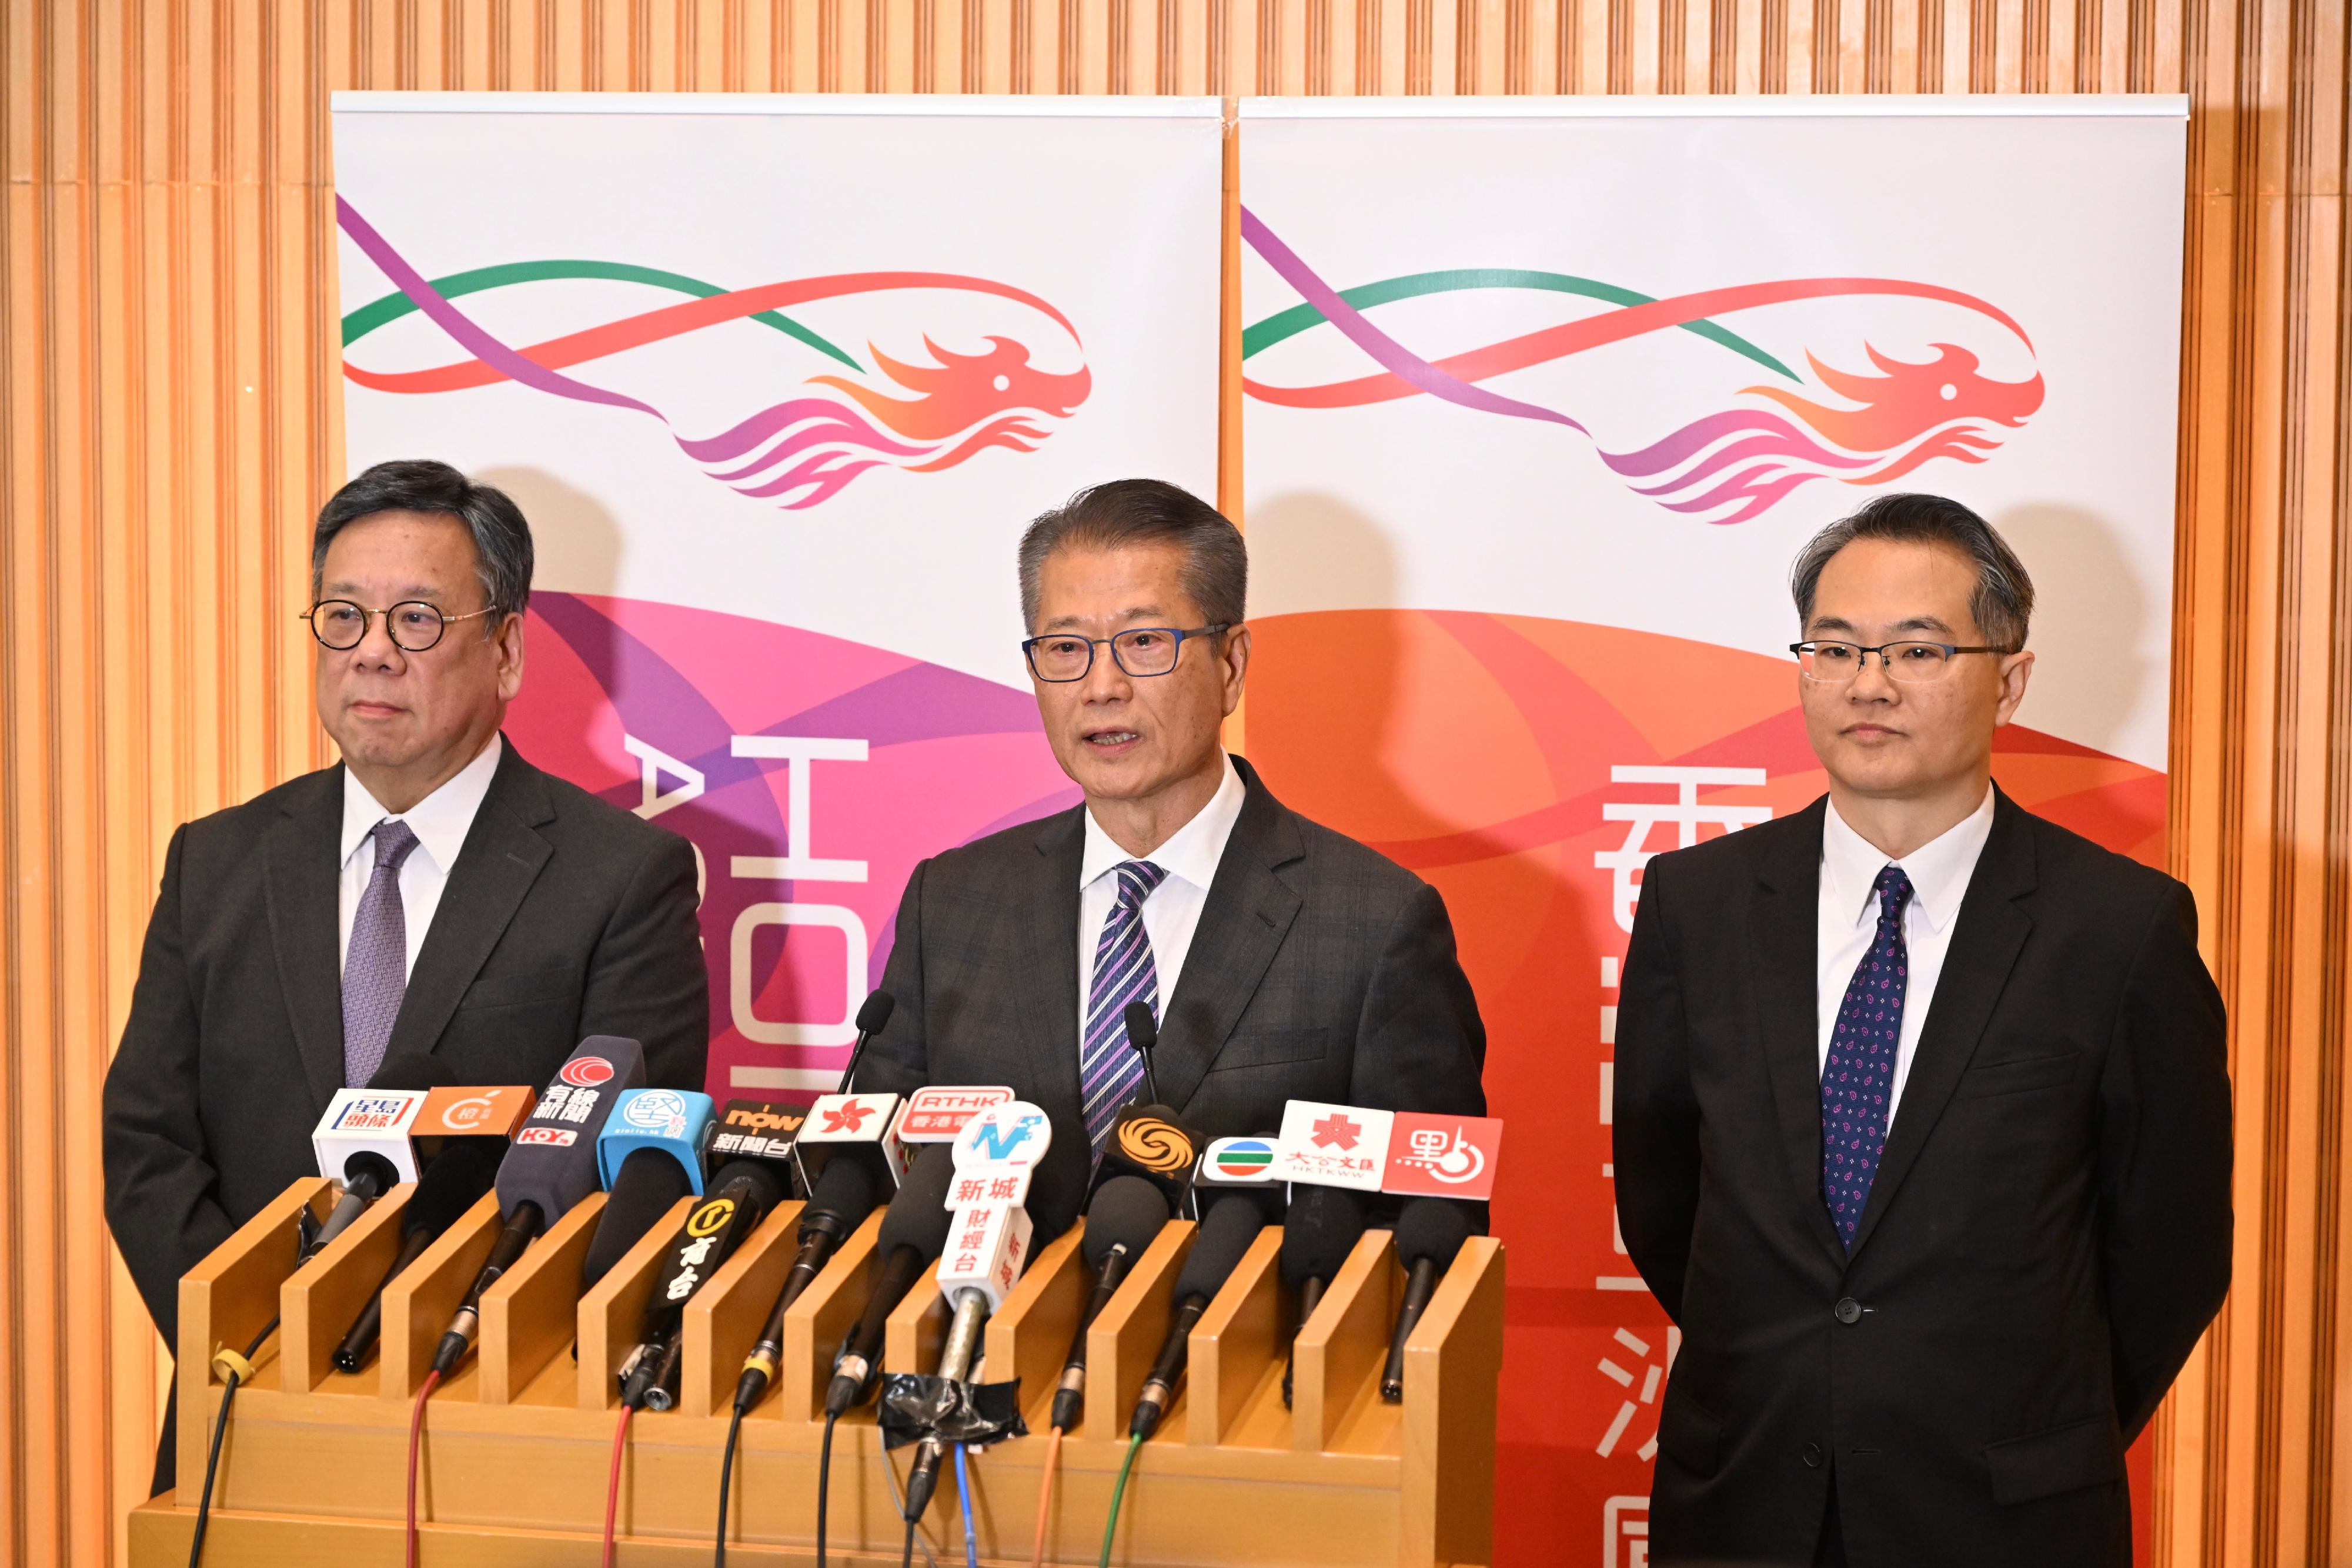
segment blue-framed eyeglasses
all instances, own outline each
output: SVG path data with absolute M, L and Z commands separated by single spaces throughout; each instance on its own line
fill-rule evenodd
M 1021 644 L 1034 677 L 1048 683 L 1067 683 L 1083 679 L 1091 670 L 1097 646 L 1108 645 L 1118 668 L 1131 677 L 1163 675 L 1175 669 L 1184 640 L 1217 636 L 1232 628 L 1233 623 L 1219 623 L 1192 630 L 1159 627 L 1129 628 L 1107 639 L 1089 639 L 1075 633 L 1057 632 L 1029 638 Z

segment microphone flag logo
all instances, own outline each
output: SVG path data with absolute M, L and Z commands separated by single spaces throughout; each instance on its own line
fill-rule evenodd
M 848 1133 L 854 1134 L 861 1132 L 864 1120 L 873 1113 L 872 1107 L 853 1099 L 840 1105 L 829 1108 L 824 1113 L 824 1130 L 828 1133 Z
M 595 1056 L 577 1056 L 566 1061 L 558 1075 L 563 1082 L 576 1087 L 593 1088 L 609 1081 L 614 1076 L 614 1070 L 609 1060 Z
M 1491 1197 L 1502 1134 L 1501 1120 L 1398 1113 L 1381 1190 L 1391 1194 L 1477 1200 Z
M 1209 1145 L 1206 1157 L 1207 1167 L 1214 1177 L 1230 1182 L 1264 1182 L 1272 1176 L 1275 1155 L 1274 1145 L 1265 1139 L 1229 1137 L 1216 1140 Z
M 1269 1179 L 1376 1192 L 1381 1189 L 1381 1172 L 1387 1164 L 1395 1113 L 1381 1110 L 1294 1100 L 1286 1103 L 1280 1134 L 1275 1144 Z
M 1121 1121 L 1116 1136 L 1121 1153 L 1142 1167 L 1160 1175 L 1178 1175 L 1192 1166 L 1195 1151 L 1190 1137 L 1180 1128 L 1160 1117 L 1138 1115 Z
M 688 1118 L 688 1109 L 684 1097 L 677 1092 L 661 1089 L 642 1090 L 626 1101 L 620 1117 L 629 1126 L 675 1135 L 684 1132 Z
M 1334 1147 L 1343 1151 L 1354 1150 L 1362 1131 L 1362 1127 L 1341 1113 L 1336 1113 L 1314 1124 L 1313 1142 L 1317 1147 Z

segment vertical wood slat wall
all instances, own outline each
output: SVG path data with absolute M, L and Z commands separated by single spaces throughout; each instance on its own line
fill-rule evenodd
M 100 1563 L 120 1554 L 121 1511 L 144 1493 L 162 1383 L 158 1348 L 101 1218 L 97 1105 L 170 828 L 322 762 L 299 626 L 308 517 L 341 476 L 326 96 L 332 89 L 1268 93 L 2188 92 L 2191 97 L 2173 716 L 2172 863 L 2198 890 L 2208 953 L 2231 1004 L 2238 1134 L 2236 1291 L 2183 1378 L 2158 1429 L 2157 1558 L 2167 1564 L 2299 1564 L 2352 1555 L 2352 1291 L 2344 1291 L 2347 989 L 2352 963 L 2352 320 L 2347 307 L 2347 0 L 4 0 L 5 209 L 0 226 L 0 1553 L 14 1563 Z

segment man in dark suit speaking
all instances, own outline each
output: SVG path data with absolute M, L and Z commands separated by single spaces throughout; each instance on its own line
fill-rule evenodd
M 1095 486 L 1031 524 L 1019 548 L 1026 655 L 1049 745 L 1086 798 L 1081 807 L 950 850 L 916 867 L 900 904 L 884 984 L 898 1004 L 859 1076 L 860 1088 L 906 1091 L 927 1082 L 1009 1084 L 1055 1120 L 1050 1162 L 1085 1162 L 1141 1081 L 1142 1066 L 1126 1034 L 1125 1008 L 1144 1001 L 1161 1021 L 1154 1067 L 1163 1100 L 1209 1136 L 1272 1132 L 1288 1099 L 1482 1114 L 1483 1031 L 1440 895 L 1417 876 L 1358 843 L 1288 811 L 1220 741 L 1221 725 L 1241 701 L 1251 648 L 1244 615 L 1246 559 L 1240 533 L 1214 509 L 1174 486 L 1133 479 Z
M 706 971 L 698 939 L 695 862 L 688 842 L 534 768 L 499 737 L 500 721 L 521 682 L 533 546 L 512 500 L 437 462 L 380 464 L 342 487 L 319 515 L 312 557 L 317 711 L 344 760 L 177 830 L 170 843 L 127 1024 L 103 1092 L 103 1155 L 108 1222 L 156 1326 L 175 1347 L 177 1280 L 294 1179 L 316 1169 L 309 1134 L 337 1088 L 366 1085 L 388 1053 L 431 1052 L 459 1083 L 543 1083 L 582 1037 L 604 1032 L 642 1041 L 652 1083 L 699 1089 L 708 1036 Z M 157 1487 L 169 1486 L 173 1439 L 166 1425 Z
M 2022 810 L 1990 782 L 1991 740 L 2026 693 L 2032 586 L 2013 552 L 1975 513 L 1937 497 L 1885 496 L 1812 540 L 1794 570 L 1801 709 L 1831 792 L 1805 811 L 1656 858 L 1646 868 L 1620 999 L 1613 1116 L 1618 1207 L 1627 1251 L 1684 1336 L 1662 1411 L 1650 1523 L 1654 1563 L 2072 1568 L 2131 1561 L 2125 1456 L 2222 1300 L 2230 1275 L 2231 1125 L 2221 1000 L 2196 949 L 2194 904 L 2185 886 Z

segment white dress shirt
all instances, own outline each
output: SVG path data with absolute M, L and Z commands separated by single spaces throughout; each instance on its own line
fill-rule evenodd
M 1904 936 L 1908 956 L 1905 1004 L 1888 1106 L 1890 1129 L 1905 1086 L 1966 892 L 1993 825 L 1993 793 L 1989 787 L 1984 800 L 1973 813 L 1899 862 L 1892 862 L 1841 819 L 1833 803 L 1826 806 L 1818 911 L 1817 967 L 1818 1066 L 1825 1071 L 1836 1019 L 1851 981 L 1874 940 L 1880 909 L 1874 883 L 1887 864 L 1899 865 L 1912 883 L 1913 894 L 1904 911 Z
M 399 814 L 419 841 L 403 863 L 400 875 L 406 943 L 406 969 L 411 973 L 445 889 L 448 875 L 490 786 L 502 752 L 502 739 L 496 735 L 476 758 L 407 812 Z M 338 904 L 340 964 L 346 962 L 357 910 L 374 873 L 375 855 L 372 830 L 391 816 L 346 767 Z
M 1114 841 L 1087 810 L 1084 815 L 1077 1002 L 1080 1035 L 1083 1041 L 1097 948 L 1105 924 L 1117 903 L 1118 881 L 1114 869 L 1131 859 L 1149 860 L 1168 873 L 1142 904 L 1142 919 L 1154 960 L 1157 981 L 1157 1012 L 1164 1016 L 1167 1002 L 1173 994 L 1213 877 L 1245 800 L 1246 789 L 1228 756 L 1220 789 L 1194 817 L 1150 854 L 1134 857 Z

